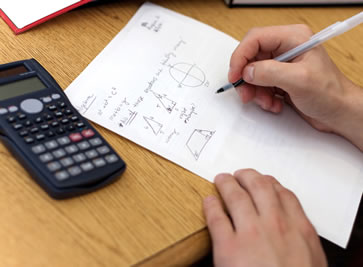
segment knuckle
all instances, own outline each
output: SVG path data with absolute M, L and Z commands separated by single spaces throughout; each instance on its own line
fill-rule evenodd
M 277 214 L 273 216 L 270 222 L 273 229 L 273 231 L 277 232 L 278 233 L 283 236 L 287 234 L 289 231 L 288 223 L 287 222 L 285 217 L 284 219 L 281 215 L 277 215 Z
M 249 168 L 245 169 L 242 169 L 235 171 L 233 175 L 237 177 L 242 177 L 252 175 L 257 175 L 259 174 L 256 170 Z
M 239 206 L 241 202 L 242 202 L 246 199 L 244 195 L 240 192 L 238 191 L 234 191 L 227 195 L 227 197 L 226 202 L 230 203 L 232 205 Z
M 286 188 L 281 186 L 279 189 L 280 198 L 284 200 L 282 201 L 293 202 L 298 203 L 298 200 L 296 196 L 293 192 Z
M 316 238 L 317 234 L 315 229 L 308 219 L 307 218 L 303 220 L 301 220 L 300 229 L 302 233 L 302 235 L 306 238 L 310 240 Z
M 271 182 L 270 184 L 269 179 L 264 176 L 259 176 L 252 180 L 251 181 L 251 190 L 263 190 L 263 191 L 271 187 Z
M 209 227 L 216 229 L 220 228 L 224 223 L 224 217 L 220 215 L 216 214 L 214 214 L 210 216 L 207 216 L 207 223 Z

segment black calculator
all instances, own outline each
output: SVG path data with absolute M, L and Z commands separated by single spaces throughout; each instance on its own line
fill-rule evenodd
M 15 155 L 18 160 L 28 171 L 34 180 L 53 198 L 62 199 L 88 193 L 109 184 L 119 178 L 126 167 L 125 163 L 114 150 L 86 119 L 85 120 L 72 105 L 57 83 L 47 71 L 34 59 L 31 59 L 0 65 L 0 138 L 9 150 Z

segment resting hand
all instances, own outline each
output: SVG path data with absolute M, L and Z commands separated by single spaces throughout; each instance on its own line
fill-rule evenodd
M 233 176 L 229 174 L 221 174 L 216 177 L 215 182 L 228 211 L 227 215 L 218 199 L 214 197 L 207 197 L 204 202 L 204 210 L 213 245 L 214 262 L 216 266 L 231 267 L 316 267 L 328 266 L 318 237 L 313 227 L 305 215 L 302 208 L 294 194 L 280 185 L 274 178 L 260 174 L 252 169 L 237 171 Z

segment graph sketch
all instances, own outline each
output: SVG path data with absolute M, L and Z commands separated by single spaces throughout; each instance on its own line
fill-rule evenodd
M 205 74 L 201 69 L 194 64 L 184 63 L 177 63 L 169 67 L 169 72 L 172 78 L 177 82 L 179 87 L 185 86 L 188 87 L 197 87 L 203 85 L 206 79 Z
M 209 141 L 212 137 L 214 135 L 215 131 L 203 130 L 199 129 L 195 129 L 189 138 L 186 144 L 187 147 L 194 157 L 196 161 L 197 160 L 198 160 L 203 150 Z
M 151 128 L 151 129 L 155 135 L 158 135 L 160 132 L 163 126 L 163 125 L 155 120 L 154 119 L 153 117 L 144 117 L 146 116 L 143 117 L 146 122 L 147 123 L 149 128 Z

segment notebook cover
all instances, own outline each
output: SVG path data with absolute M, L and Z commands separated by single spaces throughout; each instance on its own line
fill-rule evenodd
M 33 22 L 34 23 L 29 24 L 22 28 L 17 28 L 16 26 L 6 14 L 0 8 L 0 15 L 3 19 L 9 26 L 14 32 L 16 34 L 18 34 L 28 30 L 35 26 L 36 26 L 49 20 L 53 18 L 69 11 L 80 6 L 92 1 L 93 0 L 82 0 L 78 2 L 62 9 L 45 17 Z

